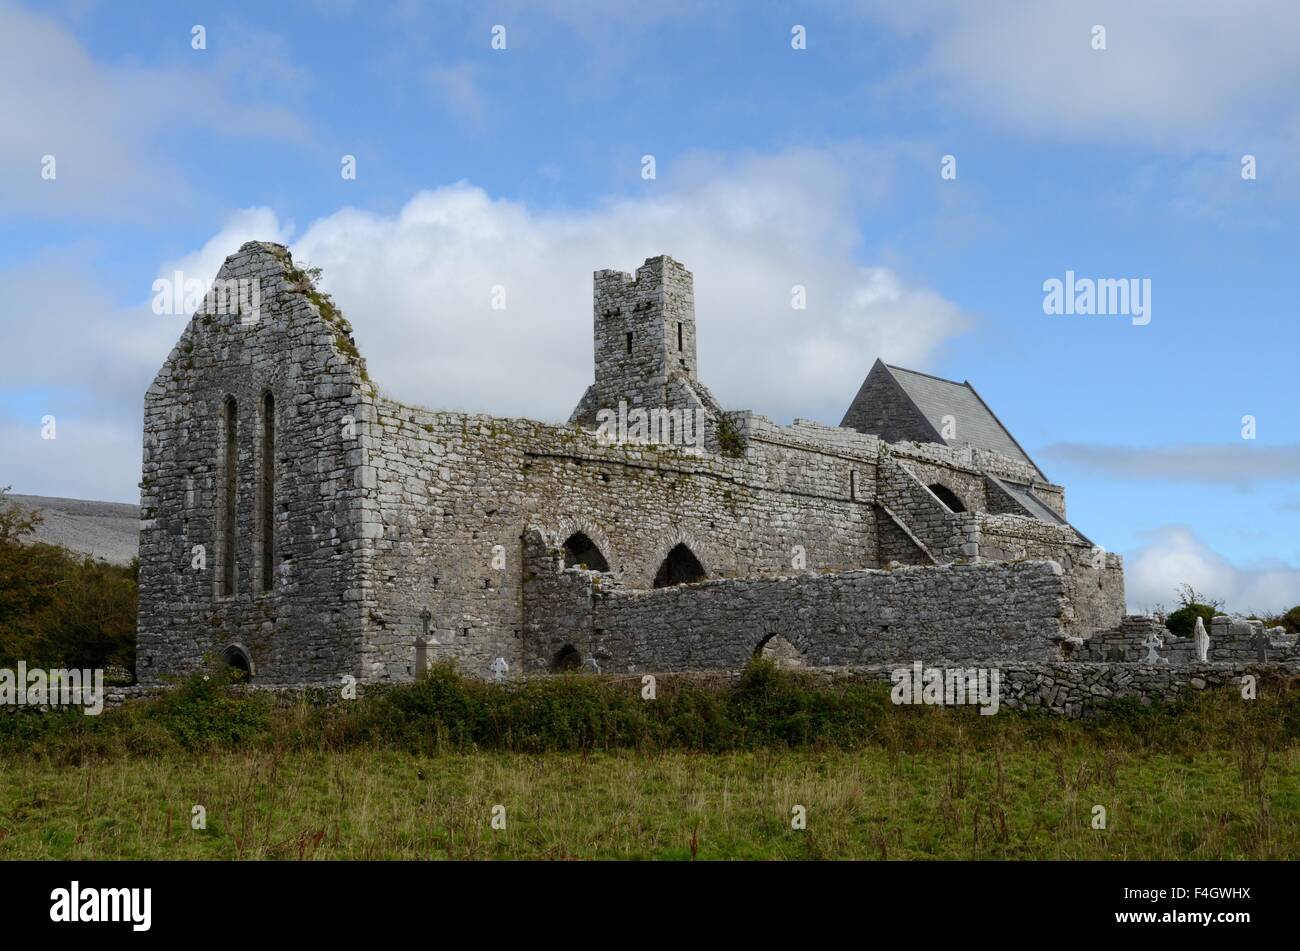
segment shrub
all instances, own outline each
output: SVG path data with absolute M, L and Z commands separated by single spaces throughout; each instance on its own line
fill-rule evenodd
M 1222 602 L 1210 599 L 1197 592 L 1189 585 L 1182 585 L 1179 594 L 1182 606 L 1165 617 L 1165 627 L 1177 637 L 1190 637 L 1194 634 L 1196 618 L 1200 617 L 1203 621 L 1207 634 L 1210 630 L 1212 618 L 1221 613 Z
M 272 698 L 265 694 L 233 695 L 227 688 L 234 682 L 235 674 L 226 669 L 209 675 L 196 674 L 184 681 L 179 687 L 163 694 L 155 700 L 153 713 L 160 725 L 183 747 L 189 750 L 202 750 L 232 746 L 255 739 L 263 734 L 268 722 Z
M 1269 622 L 1269 626 L 1283 626 L 1288 633 L 1300 633 L 1300 605 L 1297 605 Z
M 1202 618 L 1207 634 L 1211 629 L 1212 618 L 1221 612 L 1218 608 L 1207 604 L 1189 604 L 1169 614 L 1165 621 L 1165 625 L 1176 637 L 1191 637 L 1195 630 L 1195 621 L 1198 616 Z
M 11 666 L 22 659 L 32 666 L 53 667 L 101 668 L 112 665 L 134 671 L 137 600 L 137 563 L 125 567 L 81 557 L 61 547 L 30 540 L 41 517 L 5 500 L 6 488 L 0 488 L 0 665 Z
M 1060 749 L 1072 746 L 1182 752 L 1236 748 L 1241 742 L 1255 742 L 1270 750 L 1300 742 L 1300 678 L 1268 674 L 1257 701 L 1241 704 L 1235 688 L 1193 693 L 1173 705 L 1116 699 L 1102 705 L 1090 720 L 1068 720 L 1037 709 L 982 717 L 975 707 L 895 706 L 884 682 L 815 683 L 809 674 L 779 669 L 757 658 L 731 687 L 725 677 L 662 681 L 655 700 L 642 700 L 640 677 L 610 680 L 580 673 L 498 685 L 464 677 L 448 666 L 435 667 L 428 679 L 412 684 L 368 688 L 357 701 L 337 702 L 337 695 L 298 698 L 237 688 L 225 673 L 193 676 L 167 693 L 88 718 L 79 709 L 41 713 L 28 709 L 0 710 L 0 755 L 46 756 L 65 764 L 112 756 L 164 756 L 244 747 L 279 751 L 389 749 L 425 754 L 478 748 L 531 753 L 628 749 L 686 749 L 706 753 L 777 748 L 856 749 L 874 747 L 917 753 L 1037 746 Z

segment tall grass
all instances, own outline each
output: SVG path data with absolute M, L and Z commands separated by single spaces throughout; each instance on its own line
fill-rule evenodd
M 210 858 L 306 860 L 324 858 L 1300 858 L 1300 690 L 1286 678 L 1263 681 L 1253 702 L 1230 690 L 1196 694 L 1177 707 L 1114 702 L 1086 722 L 1031 712 L 980 716 L 974 708 L 894 707 L 883 684 L 821 686 L 758 661 L 734 684 L 661 680 L 656 700 L 641 700 L 639 678 L 606 680 L 578 674 L 511 685 L 485 684 L 441 667 L 422 683 L 369 691 L 352 703 L 234 691 L 218 677 L 194 678 L 163 695 L 89 718 L 78 712 L 0 714 L 0 858 Z M 795 805 L 807 814 L 807 829 L 791 828 Z M 490 824 L 495 806 L 505 808 L 506 829 Z M 1106 829 L 1092 827 L 1097 805 L 1106 809 Z M 192 822 L 196 805 L 205 811 L 201 828 Z
M 219 750 L 335 751 L 386 749 L 425 754 L 454 751 L 496 750 L 526 753 L 618 750 L 723 752 L 772 748 L 859 749 L 870 747 L 909 752 L 1023 747 L 1140 750 L 1190 754 L 1208 750 L 1235 751 L 1255 762 L 1300 741 L 1300 682 L 1279 675 L 1261 682 L 1258 700 L 1245 701 L 1232 689 L 1194 693 L 1176 706 L 1112 700 L 1087 720 L 1069 720 L 1042 712 L 1002 710 L 997 716 L 980 716 L 976 709 L 893 705 L 884 684 L 858 682 L 819 687 L 799 674 L 756 659 L 734 685 L 664 678 L 654 700 L 642 700 L 640 678 L 606 679 L 577 674 L 502 685 L 463 677 L 450 667 L 437 667 L 420 683 L 366 690 L 356 701 L 321 702 L 321 696 L 290 699 L 265 692 L 233 690 L 220 676 L 193 677 L 167 693 L 89 717 L 78 711 L 0 713 L 0 756 L 46 756 L 62 762 L 79 762 L 87 757 L 156 756 Z

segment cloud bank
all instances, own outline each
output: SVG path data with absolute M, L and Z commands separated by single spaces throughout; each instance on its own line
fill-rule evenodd
M 1125 560 L 1126 599 L 1131 610 L 1144 611 L 1160 604 L 1170 608 L 1178 606 L 1177 588 L 1187 583 L 1202 594 L 1223 601 L 1226 609 L 1237 613 L 1270 613 L 1283 611 L 1300 603 L 1300 567 L 1274 559 L 1243 565 L 1236 564 L 1212 549 L 1187 525 L 1164 525 L 1147 534 L 1148 543 Z
M 898 82 L 933 89 L 948 106 L 989 116 L 1030 137 L 1058 138 L 1124 148 L 1137 143 L 1183 148 L 1233 148 L 1228 140 L 1239 134 L 1239 145 L 1258 144 L 1260 130 L 1280 130 L 1292 140 L 1299 106 L 1292 92 L 1300 78 L 1300 7 L 1288 0 L 1257 0 L 1230 7 L 1214 0 L 1093 0 L 1087 4 L 1047 3 L 1005 0 L 960 4 L 939 0 L 913 0 L 905 5 L 884 0 L 868 0 L 860 7 L 869 17 L 928 43 L 923 57 Z M 1105 27 L 1106 49 L 1093 49 L 1093 28 Z
M 701 376 L 729 408 L 751 408 L 785 421 L 796 415 L 837 422 L 875 357 L 923 367 L 934 350 L 970 324 L 959 306 L 891 269 L 861 263 L 855 183 L 835 159 L 812 151 L 731 160 L 702 160 L 673 169 L 672 182 L 646 181 L 643 196 L 613 198 L 592 209 L 540 209 L 498 198 L 467 182 L 417 193 L 392 216 L 347 207 L 314 222 L 300 234 L 268 207 L 234 213 L 205 245 L 141 278 L 138 305 L 113 305 L 73 251 L 0 272 L 0 297 L 8 302 L 6 388 L 32 408 L 26 418 L 0 420 L 0 447 L 11 464 L 7 479 L 28 493 L 130 501 L 138 478 L 142 394 L 181 332 L 184 318 L 153 315 L 149 307 L 153 277 L 213 278 L 227 255 L 252 238 L 289 242 L 297 260 L 324 268 L 323 282 L 349 318 L 374 380 L 395 399 L 436 407 L 565 420 L 592 377 L 592 271 L 610 266 L 632 271 L 647 257 L 668 252 L 694 270 Z M 48 411 L 60 419 L 58 446 L 39 438 L 39 419 Z M 793 286 L 806 288 L 807 309 L 792 308 Z M 504 291 L 505 309 L 491 307 L 498 288 Z
M 1100 444 L 1058 443 L 1050 445 L 1039 451 L 1041 458 L 1088 473 L 1116 479 L 1228 485 L 1242 487 L 1265 482 L 1300 482 L 1300 444 L 1268 445 L 1244 440 L 1236 443 L 1171 445 L 1146 448 Z

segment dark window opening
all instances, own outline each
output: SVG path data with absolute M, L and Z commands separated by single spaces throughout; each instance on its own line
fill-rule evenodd
M 274 496 L 275 480 L 275 409 L 273 396 L 268 392 L 263 399 L 263 431 L 261 487 L 261 535 L 262 591 L 267 592 L 274 588 L 275 518 L 275 500 Z
M 660 588 L 697 582 L 706 579 L 706 572 L 697 558 L 684 543 L 678 543 L 666 556 L 655 577 L 653 587 Z
M 222 655 L 223 662 L 232 672 L 236 680 L 248 681 L 252 679 L 253 673 L 253 665 L 252 660 L 246 649 L 239 645 L 233 644 L 226 647 Z
M 626 351 L 628 355 L 632 353 L 633 336 L 633 332 L 626 332 Z
M 237 403 L 233 397 L 227 397 L 224 408 L 224 447 L 223 480 L 222 532 L 221 591 L 224 596 L 233 596 L 235 592 L 236 564 L 237 481 L 238 471 L 238 416 Z
M 600 572 L 609 572 L 610 568 L 607 560 L 597 545 L 584 533 L 580 531 L 571 535 L 563 544 L 564 552 L 564 563 L 566 568 L 581 567 Z
M 552 670 L 556 672 L 578 670 L 582 665 L 582 656 L 572 644 L 564 646 L 554 657 L 552 663 Z
M 679 321 L 676 326 L 677 334 L 677 347 L 680 353 L 683 348 L 683 334 L 682 325 Z
M 966 508 L 958 496 L 952 490 L 941 484 L 936 483 L 929 486 L 930 491 L 951 511 L 955 513 L 965 512 Z

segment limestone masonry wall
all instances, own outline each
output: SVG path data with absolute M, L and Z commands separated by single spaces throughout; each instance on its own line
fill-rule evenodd
M 630 591 L 604 584 L 601 573 L 564 568 L 557 544 L 534 530 L 526 536 L 525 597 L 551 639 L 533 660 L 536 664 L 556 645 L 570 644 L 603 671 L 684 670 L 743 666 L 769 638 L 779 635 L 795 647 L 809 666 L 860 665 L 916 657 L 996 663 L 1008 659 L 1059 660 L 1066 604 L 1062 569 L 1053 562 L 990 563 L 707 582 L 649 591 Z
M 666 445 L 607 445 L 583 430 L 522 420 L 421 411 L 382 401 L 377 408 L 379 437 L 374 455 L 383 533 L 375 542 L 374 581 L 375 602 L 365 670 L 368 678 L 405 677 L 414 663 L 414 636 L 421 633 L 420 611 L 430 610 L 431 658 L 454 660 L 467 669 L 485 674 L 497 656 L 516 668 L 522 659 L 523 609 L 520 584 L 524 530 L 537 523 L 561 540 L 580 530 L 594 540 L 610 564 L 612 579 L 632 588 L 650 588 L 657 569 L 673 546 L 685 542 L 712 578 L 791 573 L 794 545 L 803 547 L 807 570 L 834 571 L 876 563 L 873 507 L 849 498 L 846 462 L 790 446 L 756 459 L 691 454 Z
M 216 313 L 213 294 L 193 317 L 145 396 L 137 676 L 146 683 L 198 669 L 206 657 L 236 646 L 254 659 L 257 675 L 269 680 L 328 678 L 352 669 L 363 637 L 362 584 L 367 571 L 370 499 L 362 476 L 365 451 L 348 426 L 371 399 L 344 320 L 324 317 L 282 247 L 251 243 L 227 259 L 217 279 L 260 282 L 259 313 Z M 260 472 L 274 473 L 269 512 Z M 272 453 L 265 451 L 268 408 L 274 435 Z M 261 541 L 269 532 L 274 541 L 270 565 Z
M 141 682 L 157 683 L 218 659 L 247 668 L 257 683 L 406 681 L 419 676 L 422 664 L 448 659 L 475 676 L 522 675 L 575 659 L 624 669 L 722 667 L 743 664 L 767 634 L 780 635 L 811 664 L 859 664 L 910 656 L 1052 659 L 1066 646 L 1119 623 L 1123 610 L 1122 566 L 1065 525 L 1047 524 L 990 492 L 992 475 L 1026 484 L 1063 518 L 1064 494 L 1024 462 L 974 447 L 921 442 L 890 443 L 878 435 L 801 420 L 785 426 L 746 411 L 725 411 L 698 376 L 692 273 L 668 257 L 651 258 L 635 274 L 597 271 L 593 293 L 594 376 L 567 425 L 415 408 L 377 394 L 337 306 L 279 245 L 253 242 L 226 260 L 218 279 L 257 282 L 261 293 L 254 310 L 224 311 L 213 294 L 194 317 L 146 395 L 142 496 L 139 650 Z M 707 423 L 705 445 L 610 440 L 595 429 L 599 414 L 622 404 L 639 409 L 701 411 Z M 562 567 L 571 540 L 602 572 Z M 963 511 L 950 510 L 930 486 L 952 492 Z M 925 436 L 912 419 L 905 428 L 912 439 Z
M 1294 659 L 1264 664 L 1241 662 L 1199 664 L 1180 667 L 1111 662 L 1016 662 L 999 666 L 998 710 L 1038 710 L 1069 717 L 1087 717 L 1113 701 L 1136 700 L 1144 705 L 1178 702 L 1199 691 L 1224 688 L 1239 689 L 1244 677 L 1251 676 L 1266 685 L 1268 677 L 1300 677 L 1300 662 Z M 892 683 L 898 663 L 857 667 L 804 668 L 799 673 L 808 685 L 823 687 L 856 682 Z M 287 705 L 301 701 L 322 706 L 346 701 L 337 687 L 308 684 L 250 685 L 226 688 L 234 695 L 244 692 L 268 693 Z M 661 672 L 656 675 L 661 687 L 678 679 L 713 686 L 734 685 L 742 675 L 741 669 L 722 669 L 706 672 Z M 166 688 L 156 686 L 106 687 L 103 704 L 108 709 L 152 696 Z M 61 707 L 49 705 L 5 708 L 11 716 L 41 715 Z M 628 676 L 602 676 L 604 682 L 617 683 Z M 641 686 L 640 674 L 633 674 L 635 688 Z M 75 705 L 87 702 L 80 697 Z

